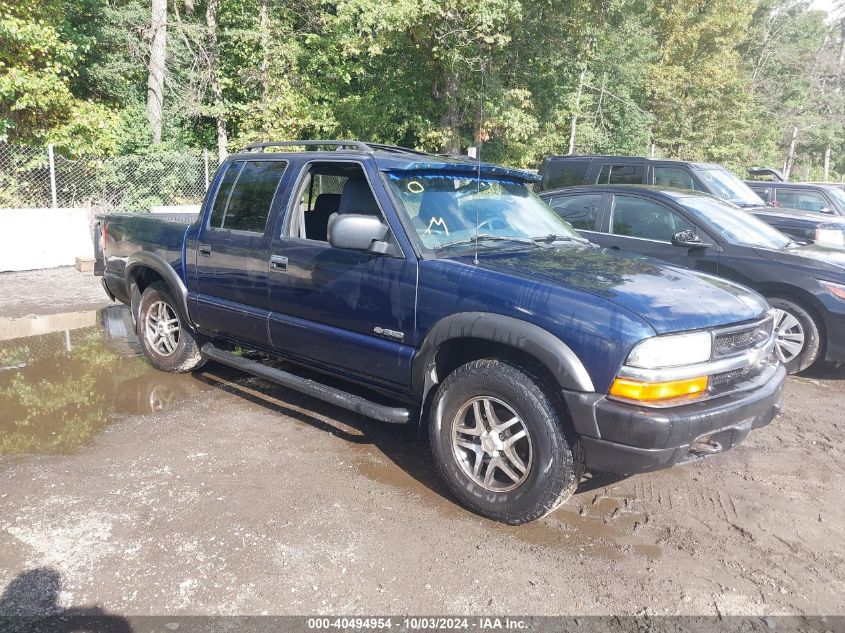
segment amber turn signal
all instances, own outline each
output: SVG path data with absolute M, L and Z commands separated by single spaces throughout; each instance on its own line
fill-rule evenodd
M 652 383 L 642 382 L 621 378 L 616 378 L 613 383 L 609 392 L 610 395 L 631 400 L 646 402 L 653 402 L 705 393 L 709 380 L 707 376 L 675 381 Z

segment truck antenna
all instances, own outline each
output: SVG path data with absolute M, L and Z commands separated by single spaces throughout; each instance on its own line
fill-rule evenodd
M 481 89 L 479 97 L 479 124 L 476 149 L 477 169 L 477 175 L 476 179 L 477 189 L 477 194 L 480 194 L 481 160 L 481 149 L 483 129 L 484 103 L 484 62 L 482 58 L 480 69 L 480 79 Z M 474 246 L 475 250 L 474 257 L 474 263 L 477 267 L 479 263 L 478 255 L 479 227 L 479 206 L 476 202 L 475 206 L 476 214 L 475 233 Z

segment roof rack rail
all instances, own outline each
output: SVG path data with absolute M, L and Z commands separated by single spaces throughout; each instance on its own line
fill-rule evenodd
M 374 150 L 382 151 L 420 155 L 430 155 L 429 153 L 419 150 L 386 144 L 372 143 L 366 143 L 361 141 L 349 140 L 304 140 L 302 141 L 279 141 L 257 142 L 246 145 L 242 151 L 246 152 L 257 151 L 263 151 L 268 148 L 281 147 L 334 147 L 340 150 L 347 148 L 372 154 Z
M 356 150 L 371 153 L 372 149 L 367 144 L 360 141 L 350 140 L 306 140 L 304 141 L 289 141 L 261 142 L 251 143 L 245 146 L 243 151 L 263 151 L 268 148 L 277 147 L 317 147 L 321 146 L 330 147 L 335 147 L 339 149 L 346 147 Z
M 407 153 L 419 155 L 431 155 L 429 152 L 398 146 L 386 144 L 372 143 L 365 143 L 370 149 L 401 153 Z

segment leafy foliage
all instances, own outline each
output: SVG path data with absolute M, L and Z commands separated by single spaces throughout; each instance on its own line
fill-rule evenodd
M 50 0 L 22 5 L 0 0 L 0 114 L 9 142 L 51 142 L 73 154 L 111 155 L 192 146 L 213 147 L 221 122 L 233 147 L 259 139 L 350 137 L 440 151 L 458 151 L 481 143 L 485 159 L 532 168 L 547 154 L 567 152 L 573 127 L 576 152 L 649 154 L 722 162 L 741 172 L 750 165 L 789 166 L 797 175 L 818 177 L 826 151 L 832 158 L 832 175 L 845 173 L 845 105 L 843 101 L 843 25 L 797 0 L 695 0 L 685 3 L 659 0 L 218 0 L 216 54 L 211 54 L 205 0 L 169 2 L 163 144 L 150 149 L 152 134 L 144 114 L 150 39 L 150 8 L 148 0 Z M 211 78 L 219 78 L 223 101 L 212 98 Z

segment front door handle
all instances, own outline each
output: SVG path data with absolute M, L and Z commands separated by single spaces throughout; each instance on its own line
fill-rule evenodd
M 271 269 L 279 271 L 283 271 L 287 270 L 288 258 L 284 256 L 278 255 L 272 255 L 270 258 L 270 263 Z
M 205 256 L 210 256 L 212 251 L 212 248 L 210 244 L 200 244 L 198 247 L 199 254 Z

